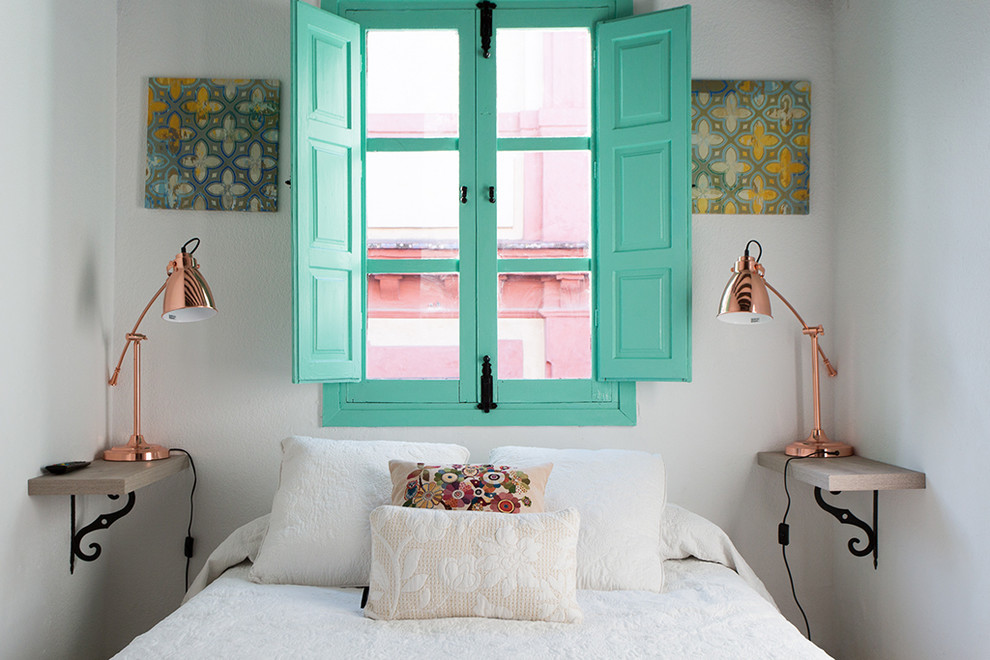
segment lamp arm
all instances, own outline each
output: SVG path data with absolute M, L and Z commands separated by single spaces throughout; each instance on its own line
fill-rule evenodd
M 804 330 L 809 330 L 809 327 L 797 311 L 764 277 L 763 280 L 768 289 L 774 293 L 787 307 L 795 316 L 802 326 Z M 819 344 L 818 347 L 818 352 L 825 366 L 830 377 L 836 376 L 837 372 L 830 362 Z
M 149 301 L 140 315 L 132 330 L 127 336 L 127 340 L 111 377 L 108 382 L 111 387 L 116 385 L 123 360 L 131 343 L 134 341 L 133 336 L 137 331 L 141 323 L 152 305 L 166 288 L 167 280 Z

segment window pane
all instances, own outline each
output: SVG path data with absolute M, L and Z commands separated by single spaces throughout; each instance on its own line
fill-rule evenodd
M 370 274 L 368 278 L 367 379 L 455 379 L 459 378 L 458 276 L 454 274 Z
M 496 31 L 497 55 L 497 104 L 499 137 L 548 136 L 589 136 L 591 108 L 591 44 L 589 31 L 585 29 L 501 29 Z
M 499 275 L 498 316 L 498 379 L 589 379 L 591 375 L 590 274 L 586 272 L 566 273 L 508 273 Z
M 458 246 L 458 222 L 460 207 L 458 196 L 458 152 L 371 152 L 366 156 L 366 214 L 368 253 L 369 258 L 456 258 Z
M 367 38 L 367 56 L 366 93 L 367 115 L 366 127 L 368 137 L 456 137 L 458 133 L 459 63 L 458 48 L 458 34 L 456 30 L 369 30 Z
M 499 152 L 497 156 L 497 230 L 499 256 L 515 258 L 534 257 L 589 257 L 591 226 L 591 174 L 590 151 L 550 151 L 545 152 Z

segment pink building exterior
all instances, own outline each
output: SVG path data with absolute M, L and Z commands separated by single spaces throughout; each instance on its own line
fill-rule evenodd
M 498 254 L 502 258 L 590 257 L 591 207 L 590 150 L 575 151 L 500 152 L 498 167 Z M 498 274 L 498 377 L 502 379 L 535 378 L 591 378 L 590 272 L 586 272 L 504 273 Z M 497 34 L 516 56 L 499 63 L 498 137 L 585 137 L 590 135 L 590 39 L 586 30 L 501 30 Z M 367 378 L 456 379 L 458 375 L 458 274 L 370 274 L 368 278 L 368 318 Z M 375 259 L 457 258 L 456 221 L 443 220 L 443 212 L 438 210 L 436 227 L 423 222 L 403 228 L 390 219 L 387 229 L 379 229 L 369 216 L 368 258 Z M 452 113 L 368 113 L 368 137 L 457 136 L 457 115 Z M 369 197 L 376 183 L 369 180 Z

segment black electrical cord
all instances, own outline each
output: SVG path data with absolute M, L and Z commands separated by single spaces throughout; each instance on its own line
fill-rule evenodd
M 181 248 L 182 254 L 187 252 L 186 248 L 195 241 L 195 245 L 192 249 L 188 251 L 188 254 L 193 254 L 198 248 L 200 244 L 200 240 L 197 236 L 188 240 Z
M 186 558 L 185 573 L 185 590 L 188 591 L 189 585 L 189 576 L 190 564 L 193 553 L 193 544 L 192 528 L 194 509 L 194 496 L 198 479 L 195 464 L 191 455 L 188 451 L 178 448 L 171 448 L 169 452 L 181 452 L 187 456 L 193 473 L 193 481 L 190 493 L 190 507 L 189 520 L 187 530 L 187 535 L 184 542 L 184 553 Z
M 756 239 L 751 239 L 746 245 L 744 253 L 744 256 L 749 256 L 749 246 L 755 243 L 759 248 L 759 253 L 756 259 L 758 263 L 762 256 L 762 245 Z
M 792 456 L 786 460 L 783 472 L 783 482 L 787 505 L 781 522 L 778 527 L 778 541 L 782 549 L 782 556 L 789 579 L 792 596 L 804 620 L 807 638 L 811 642 L 810 626 L 805 612 L 797 596 L 792 573 L 787 559 L 786 550 L 789 540 L 789 527 L 786 522 L 791 505 L 791 497 L 789 493 L 787 482 L 787 471 L 791 461 L 814 457 L 828 456 L 829 452 L 825 450 L 819 450 L 805 456 Z

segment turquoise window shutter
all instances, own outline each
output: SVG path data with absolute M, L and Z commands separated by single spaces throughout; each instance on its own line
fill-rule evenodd
M 690 198 L 690 7 L 679 8 L 600 23 L 597 28 L 597 134 L 598 218 L 596 255 L 598 316 L 597 377 L 602 380 L 638 381 L 657 380 L 690 380 Z
M 362 174 L 361 49 L 360 29 L 357 24 L 298 1 L 293 4 L 293 53 L 292 84 L 294 93 L 292 150 L 293 298 L 293 382 L 341 382 L 361 380 L 362 372 L 363 295 L 361 178 Z

